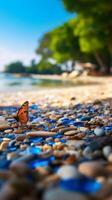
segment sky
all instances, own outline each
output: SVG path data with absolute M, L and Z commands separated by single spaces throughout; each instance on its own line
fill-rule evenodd
M 65 10 L 61 0 L 0 0 L 0 71 L 2 70 L 5 65 L 11 62 L 19 60 L 23 61 L 25 64 L 29 64 L 31 59 L 36 58 L 37 62 L 39 59 L 38 55 L 35 54 L 35 50 L 38 45 L 39 41 L 39 40 L 45 32 L 49 31 L 65 22 L 74 16 Z

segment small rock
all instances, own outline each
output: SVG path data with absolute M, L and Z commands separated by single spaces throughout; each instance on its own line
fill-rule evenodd
M 97 176 L 101 176 L 106 174 L 106 171 L 102 164 L 103 163 L 101 163 L 94 161 L 90 161 L 92 162 L 84 162 L 79 165 L 78 170 L 79 172 L 87 176 L 92 177 L 93 177 L 93 178 Z
M 46 192 L 44 194 L 43 200 L 60 200 L 58 199 L 65 200 L 70 200 L 68 199 L 73 200 L 89 200 L 89 198 L 85 195 L 80 193 L 67 191 L 57 187 L 57 188 L 46 190 Z
M 26 135 L 26 136 L 31 138 L 34 137 L 47 137 L 56 135 L 58 133 L 54 132 L 42 131 L 37 131 L 35 132 L 28 132 Z
M 105 130 L 104 132 L 103 128 L 100 128 L 98 127 L 94 129 L 94 132 L 96 136 L 100 136 L 99 137 L 104 135 L 105 134 Z
M 9 133 L 13 132 L 13 129 L 8 129 L 3 132 L 5 133 Z
M 63 135 L 68 136 L 74 135 L 78 132 L 74 130 L 71 130 L 63 133 L 65 134 Z
M 10 128 L 9 124 L 5 123 L 6 124 L 0 124 L 0 131 L 4 131 L 5 129 L 9 129 Z
M 0 150 L 2 151 L 6 149 L 7 149 L 8 145 L 10 141 L 8 139 L 7 141 L 3 141 L 0 145 Z
M 86 158 L 91 157 L 92 153 L 92 150 L 90 146 L 88 146 L 83 150 L 83 154 Z
M 8 153 L 7 156 L 7 160 L 11 160 L 15 158 L 17 158 L 18 154 L 15 152 L 10 152 L 12 153 Z
M 106 158 L 107 158 L 112 151 L 112 147 L 110 146 L 105 146 L 103 149 L 103 153 Z
M 108 161 L 111 162 L 112 162 L 112 153 L 110 153 L 108 157 Z
M 64 165 L 60 167 L 57 172 L 57 176 L 58 174 L 60 178 L 63 179 L 70 179 L 79 177 L 79 174 L 76 168 L 72 165 Z

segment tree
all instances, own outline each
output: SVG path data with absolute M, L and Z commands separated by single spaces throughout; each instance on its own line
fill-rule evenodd
M 68 61 L 71 61 L 71 65 L 73 69 L 75 60 L 85 60 L 87 56 L 86 54 L 81 52 L 80 49 L 78 37 L 74 35 L 74 29 L 73 22 L 71 21 L 66 23 L 65 23 L 61 26 L 44 35 L 40 41 L 39 47 L 37 48 L 36 53 L 39 53 L 42 57 L 43 60 L 47 59 L 47 60 L 52 57 L 55 61 L 56 59 L 57 64 L 65 64 L 67 69 L 68 67 Z
M 74 30 L 74 34 L 79 37 L 79 42 L 81 51 L 85 53 L 93 54 L 99 65 L 101 69 L 105 70 L 106 73 L 110 73 L 110 70 L 112 62 L 112 11 L 112 1 L 108 0 L 108 4 L 106 0 L 99 1 L 95 0 L 67 0 L 63 0 L 65 6 L 67 10 L 71 12 L 75 12 L 76 14 Z
M 46 60 L 44 60 L 44 59 L 40 61 L 37 66 L 37 70 L 38 74 L 60 74 L 62 72 L 60 67 L 58 65 L 54 64 L 52 64 Z
M 50 44 L 50 42 L 52 38 L 52 36 L 50 32 L 49 32 L 45 34 L 44 34 L 42 38 L 40 39 L 38 48 L 36 49 L 36 53 L 42 56 L 42 59 L 47 59 L 51 57 L 52 57 L 52 52 L 49 46 Z
M 25 67 L 21 61 L 16 61 L 18 62 L 14 62 L 9 64 L 5 66 L 5 72 L 10 73 L 25 73 L 26 72 L 26 68 Z

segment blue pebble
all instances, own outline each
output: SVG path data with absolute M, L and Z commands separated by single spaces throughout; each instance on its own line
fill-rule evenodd
M 7 159 L 4 159 L 0 160 L 0 169 L 8 169 L 9 165 L 11 161 L 5 160 Z
M 60 181 L 60 185 L 63 189 L 76 192 L 89 193 L 95 193 L 99 190 L 101 189 L 102 185 L 101 183 L 96 181 L 96 180 L 84 177 L 85 178 L 70 179 L 66 180 L 62 180 Z
M 30 138 L 30 142 L 36 143 L 44 141 L 43 140 L 43 138 L 42 137 L 39 137 L 35 138 Z
M 41 153 L 41 148 L 37 147 L 30 147 L 26 149 L 26 154 L 37 154 Z
M 82 126 L 83 128 L 84 124 L 83 122 L 76 122 L 76 120 L 73 124 L 74 126 L 81 127 Z
M 53 163 L 51 162 L 55 160 L 55 156 L 51 156 L 47 158 L 38 159 L 34 161 L 33 161 L 29 164 L 32 169 L 38 168 L 39 167 L 43 167 L 47 166 L 51 163 Z

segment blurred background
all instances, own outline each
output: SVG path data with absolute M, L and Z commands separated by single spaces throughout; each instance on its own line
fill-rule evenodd
M 33 90 L 52 87 L 68 87 L 83 84 L 81 80 L 88 80 L 88 77 L 94 77 L 111 76 L 112 74 L 112 1 L 100 0 L 101 1 L 93 0 L 45 0 L 1 0 L 0 3 L 0 91 Z

